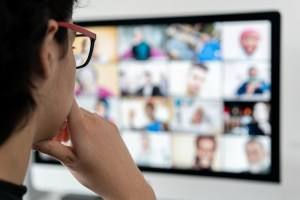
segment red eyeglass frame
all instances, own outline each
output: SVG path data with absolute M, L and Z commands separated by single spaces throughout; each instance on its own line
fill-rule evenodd
M 77 32 L 81 34 L 75 36 L 78 37 L 86 36 L 90 38 L 91 44 L 90 49 L 86 62 L 79 66 L 76 66 L 76 69 L 79 69 L 85 67 L 90 62 L 93 52 L 94 46 L 96 39 L 96 34 L 82 27 L 75 24 L 70 23 L 66 22 L 57 22 L 59 27 L 61 27 L 68 28 Z

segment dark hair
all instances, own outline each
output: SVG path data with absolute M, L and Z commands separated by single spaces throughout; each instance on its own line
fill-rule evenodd
M 214 136 L 206 135 L 202 136 L 198 136 L 196 140 L 196 147 L 199 148 L 199 142 L 202 140 L 206 139 L 211 140 L 214 144 L 214 151 L 216 148 L 216 144 L 217 146 L 216 140 Z
M 148 108 L 152 108 L 150 109 L 154 110 L 154 106 L 155 107 L 153 103 L 151 102 L 147 102 L 145 107 Z
M 202 136 L 198 136 L 196 140 L 196 147 L 198 150 L 199 146 L 199 142 L 202 140 L 206 139 L 211 140 L 214 144 L 214 149 L 213 149 L 215 152 L 217 145 L 217 143 L 215 137 L 210 135 L 206 135 Z M 195 157 L 195 164 L 196 166 L 198 162 L 199 164 L 200 159 L 197 154 Z
M 39 67 L 40 61 L 38 55 L 43 41 L 47 32 L 48 20 L 53 19 L 59 21 L 68 21 L 72 15 L 73 5 L 76 0 L 19 0 L 15 1 L 4 1 L 1 3 L 0 10 L 1 15 L 0 20 L 1 27 L 0 38 L 0 52 L 1 56 L 0 61 L 0 80 L 1 92 L 0 96 L 2 109 L 0 127 L 0 146 L 10 137 L 13 132 L 25 126 L 32 112 L 36 107 L 36 103 L 32 91 L 35 87 L 32 82 L 32 78 L 33 74 L 39 73 Z M 67 49 L 66 39 L 67 41 L 67 30 L 64 28 L 60 28 L 55 35 L 56 40 L 61 46 L 63 56 Z

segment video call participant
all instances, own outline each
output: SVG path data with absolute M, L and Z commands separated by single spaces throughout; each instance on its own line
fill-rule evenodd
M 157 119 L 155 115 L 155 105 L 151 102 L 147 102 L 145 106 L 145 111 L 146 117 L 148 122 L 145 127 L 142 128 L 142 130 L 146 130 L 148 131 L 155 132 L 168 131 L 168 129 L 169 129 L 167 124 Z M 136 129 L 134 124 L 135 116 L 135 111 L 131 110 L 130 110 L 128 114 L 129 114 L 129 120 L 130 128 L 134 130 L 137 130 L 137 127 Z
M 214 160 L 217 147 L 217 143 L 214 137 L 212 136 L 198 136 L 196 140 L 196 154 L 195 163 L 192 169 L 197 170 L 213 171 L 212 170 L 212 165 Z
M 269 91 L 269 86 L 265 81 L 260 78 L 259 77 L 258 72 L 256 67 L 251 67 L 248 71 L 248 80 L 243 83 L 242 84 L 238 89 L 236 93 L 236 94 L 240 96 L 243 95 L 256 95 L 263 94 Z
M 258 32 L 254 29 L 247 29 L 243 31 L 242 32 L 240 36 L 240 43 L 246 55 L 247 56 L 249 57 L 253 55 L 258 47 L 260 40 L 260 36 Z
M 141 147 L 140 152 L 139 152 L 137 157 L 136 162 L 139 166 L 148 166 L 148 167 L 152 165 L 152 161 L 154 152 L 153 151 L 151 147 L 151 142 L 150 138 L 146 135 L 142 135 L 141 140 Z
M 265 174 L 269 173 L 270 169 L 270 167 L 267 161 L 267 156 L 263 145 L 260 141 L 255 139 L 251 139 L 245 144 L 245 148 L 248 162 L 249 164 L 249 170 L 243 173 L 260 174 Z
M 152 76 L 150 72 L 148 71 L 147 70 L 144 74 L 144 84 L 141 88 L 140 87 L 136 93 L 136 95 L 141 96 L 163 96 L 163 95 L 160 90 L 160 88 L 153 83 Z
M 98 99 L 97 104 L 96 102 L 95 110 L 98 115 L 111 122 L 115 122 L 114 121 L 110 116 L 109 114 L 110 104 L 108 99 L 106 99 L 100 98 L 102 99 Z
M 6 0 L 1 2 L 0 11 L 1 15 L 0 22 L 2 29 L 0 36 L 1 43 L 0 48 L 0 66 L 1 70 L 0 83 L 3 87 L 1 91 L 1 105 L 6 105 L 0 110 L 3 117 L 0 123 L 0 199 L 11 200 L 21 200 L 27 188 L 22 186 L 28 166 L 32 149 L 45 153 L 59 160 L 74 176 L 83 185 L 105 199 L 139 200 L 143 199 L 152 200 L 156 199 L 153 191 L 132 159 L 126 147 L 116 126 L 95 114 L 79 108 L 73 95 L 74 91 L 76 67 L 72 44 L 75 38 L 74 29 L 83 30 L 71 22 L 74 0 L 20 0 L 16 1 Z M 66 146 L 59 140 L 53 139 L 57 134 L 69 136 L 71 146 Z M 91 32 L 89 37 L 94 37 Z
M 203 43 L 203 45 L 200 51 L 198 50 L 197 56 L 198 62 L 212 61 L 215 60 L 221 60 L 221 56 L 220 43 L 219 41 L 213 38 L 208 34 L 206 33 L 202 33 L 201 36 L 201 43 Z
M 116 95 L 108 88 L 100 85 L 98 82 L 100 78 L 99 74 L 93 65 L 94 64 L 92 60 L 91 59 L 91 63 L 89 64 L 83 69 L 79 71 L 78 72 L 76 76 L 78 86 L 76 90 L 76 94 L 77 96 L 84 95 L 95 95 L 99 98 L 108 98 L 113 97 Z
M 193 96 L 197 96 L 200 94 L 204 84 L 206 80 L 206 75 L 207 77 L 208 70 L 207 66 L 202 63 L 194 63 L 191 67 L 188 72 L 187 81 L 187 92 L 188 96 L 192 97 Z
M 261 103 L 256 103 L 253 108 L 253 120 L 247 127 L 249 135 L 270 135 L 271 133 L 271 126 L 269 120 L 269 109 L 267 105 L 268 104 L 263 103 L 259 102 Z
M 191 31 L 186 25 L 176 24 L 174 24 L 169 26 L 166 30 L 166 34 L 168 37 L 168 39 L 166 43 L 166 50 L 168 55 L 171 60 L 191 60 L 195 58 L 195 53 L 193 48 L 192 47 L 196 45 L 195 42 L 197 37 L 194 36 L 193 33 L 194 32 L 198 35 L 199 35 L 199 31 Z
M 199 133 L 201 131 L 202 133 L 205 132 L 209 131 L 212 127 L 212 124 L 209 118 L 202 107 L 197 107 L 194 111 L 190 121 L 190 125 L 194 130 L 198 130 Z
M 132 53 L 133 57 L 138 60 L 146 60 L 150 58 L 151 54 L 151 49 L 149 44 L 145 41 L 143 33 L 141 29 L 135 27 L 133 35 L 134 36 L 133 40 Z

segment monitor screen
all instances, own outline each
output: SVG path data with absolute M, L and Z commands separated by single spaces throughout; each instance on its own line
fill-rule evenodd
M 81 22 L 76 23 L 97 34 L 94 50 L 90 63 L 84 68 L 77 70 L 75 89 L 74 94 L 78 103 L 82 107 L 98 114 L 118 126 L 121 135 L 135 161 L 142 170 L 155 172 L 248 179 L 279 182 L 279 21 L 277 13 L 253 13 L 251 14 L 135 19 Z M 73 45 L 76 63 L 82 63 L 86 58 L 90 44 L 89 38 L 77 37 Z M 50 158 L 37 152 L 36 163 L 57 163 Z

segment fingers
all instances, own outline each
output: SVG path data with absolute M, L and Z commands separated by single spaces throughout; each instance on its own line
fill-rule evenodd
M 54 139 L 50 140 L 48 140 L 39 142 L 35 144 L 34 143 L 33 149 L 45 154 L 49 155 L 62 162 L 63 164 L 68 165 L 72 164 L 75 160 L 75 155 L 70 148 L 62 144 L 56 140 Z
M 73 102 L 68 118 L 67 116 L 68 124 L 77 124 L 83 121 L 83 117 L 84 119 L 82 112 L 77 103 L 76 100 L 73 100 Z
M 72 142 L 76 143 L 77 140 L 81 140 L 80 139 L 84 133 L 82 133 L 84 130 L 84 115 L 82 111 L 79 107 L 76 101 L 77 100 L 74 100 L 69 114 L 67 118 L 67 122 L 68 132 L 70 135 Z
M 67 142 L 69 138 L 68 137 L 68 131 L 67 122 L 65 121 L 61 127 L 57 135 L 56 135 L 54 139 L 60 142 Z

